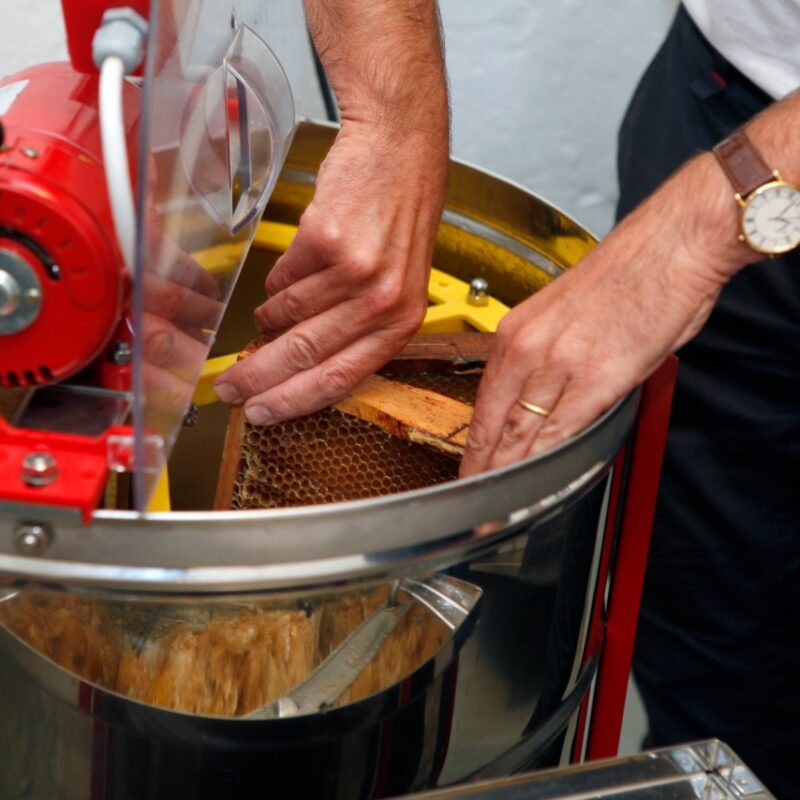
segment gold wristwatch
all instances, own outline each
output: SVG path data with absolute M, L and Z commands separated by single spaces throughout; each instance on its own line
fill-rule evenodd
M 759 253 L 776 256 L 792 250 L 800 244 L 800 188 L 784 181 L 777 170 L 770 170 L 743 130 L 739 130 L 713 148 L 713 152 L 734 188 L 736 200 L 741 208 L 740 233 L 738 238 Z

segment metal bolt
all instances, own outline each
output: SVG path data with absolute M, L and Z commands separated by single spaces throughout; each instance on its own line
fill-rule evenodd
M 18 553 L 25 555 L 35 556 L 43 554 L 49 547 L 52 541 L 52 532 L 48 526 L 36 523 L 26 523 L 19 526 L 15 533 L 15 547 Z
M 131 343 L 124 341 L 117 341 L 112 347 L 109 358 L 111 362 L 119 366 L 127 365 L 131 362 L 132 356 L 132 352 Z
M 186 427 L 192 427 L 196 426 L 199 420 L 199 408 L 196 403 L 191 403 L 186 412 L 183 419 L 182 425 Z
M 39 157 L 39 152 L 35 149 L 31 147 L 24 147 L 20 150 L 27 158 L 35 159 Z
M 46 451 L 35 451 L 27 454 L 22 462 L 21 479 L 30 487 L 43 487 L 49 485 L 58 478 L 59 474 L 58 464 L 52 454 Z
M 36 305 L 41 300 L 42 294 L 41 289 L 33 287 L 26 290 L 25 295 L 26 302 L 30 305 Z
M 487 281 L 482 278 L 474 278 L 471 282 L 467 300 L 468 304 L 475 306 L 486 306 L 489 302 L 489 287 Z

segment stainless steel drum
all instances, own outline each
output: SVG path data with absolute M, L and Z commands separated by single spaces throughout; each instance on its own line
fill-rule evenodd
M 144 515 L 112 510 L 97 511 L 88 525 L 73 516 L 31 511 L 26 527 L 0 517 L 0 573 L 5 576 L 0 663 L 0 793 L 3 798 L 232 798 L 256 796 L 334 798 L 387 796 L 482 776 L 562 763 L 571 757 L 579 705 L 588 697 L 596 673 L 599 639 L 589 629 L 603 595 L 599 566 L 605 542 L 613 462 L 631 434 L 639 400 L 636 392 L 622 400 L 589 429 L 549 454 L 479 477 L 368 500 L 267 511 L 211 512 L 213 491 L 227 416 L 223 406 L 202 407 L 198 426 L 185 430 L 171 461 L 174 506 L 184 510 Z M 26 635 L 9 620 L 27 604 L 46 617 L 65 607 L 94 621 L 114 645 L 140 655 L 134 620 L 153 620 L 144 637 L 152 639 L 166 622 L 186 633 L 237 614 L 285 613 L 314 620 L 357 598 L 395 594 L 423 614 L 446 613 L 449 603 L 435 598 L 464 586 L 463 618 L 394 675 L 388 673 L 362 696 L 336 700 L 312 709 L 259 720 L 225 711 L 166 708 L 123 691 L 62 648 L 65 633 Z M 512 306 L 577 261 L 593 246 L 592 236 L 558 210 L 520 188 L 471 167 L 453 163 L 447 205 L 437 242 L 434 266 L 465 281 L 484 277 L 493 296 Z M 336 132 L 330 126 L 301 125 L 266 218 L 295 225 L 312 194 L 315 174 Z M 218 353 L 237 352 L 252 336 L 251 310 L 274 254 L 256 251 L 251 254 L 218 341 Z M 327 656 L 314 633 L 312 667 Z M 439 588 L 422 600 L 409 588 L 420 584 Z M 283 697 L 275 708 L 298 706 Z
M 530 775 L 516 776 L 478 784 L 414 795 L 415 800 L 566 800 L 586 800 L 591 797 L 606 800 L 691 800 L 776 800 L 752 772 L 728 746 L 717 740 L 708 740 L 656 750 L 624 758 L 596 762 L 577 768 L 547 770 Z

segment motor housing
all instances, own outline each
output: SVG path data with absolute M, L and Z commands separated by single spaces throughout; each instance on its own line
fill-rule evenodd
M 124 316 L 129 296 L 130 283 L 116 242 L 104 175 L 98 106 L 98 76 L 78 73 L 69 63 L 51 63 L 34 67 L 0 81 L 0 119 L 5 133 L 0 158 L 0 387 L 30 387 L 64 380 L 90 365 L 106 348 Z M 139 88 L 126 84 L 124 98 L 129 151 L 134 155 L 139 102 Z

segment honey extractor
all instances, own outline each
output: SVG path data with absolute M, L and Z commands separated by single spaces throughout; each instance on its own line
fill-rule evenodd
M 601 653 L 605 591 L 622 493 L 625 449 L 631 442 L 640 400 L 638 391 L 623 399 L 590 428 L 550 453 L 482 476 L 360 499 L 274 509 L 212 510 L 228 418 L 228 409 L 213 403 L 201 380 L 197 424 L 181 433 L 169 464 L 171 510 L 138 513 L 110 508 L 95 513 L 88 525 L 63 516 L 43 521 L 47 545 L 36 553 L 20 550 L 19 529 L 0 518 L 0 572 L 4 574 L 0 670 L 0 790 L 4 797 L 71 798 L 270 796 L 377 797 L 580 759 L 581 718 L 595 683 Z M 494 302 L 510 307 L 555 278 L 593 247 L 592 236 L 561 212 L 531 193 L 470 166 L 453 162 L 447 205 L 437 239 L 427 330 L 481 330 L 483 302 L 469 302 L 470 287 L 480 278 Z M 252 339 L 251 307 L 269 267 L 312 196 L 315 174 L 336 132 L 327 125 L 301 124 L 211 356 L 225 360 Z M 380 668 L 363 671 L 337 696 L 303 708 L 295 690 L 379 609 L 403 608 L 407 609 L 375 651 L 396 643 Z M 210 660 L 252 681 L 213 683 Z M 43 620 L 35 639 L 13 623 L 16 618 Z M 181 670 L 181 654 L 196 653 L 191 670 Z M 126 679 L 125 664 L 147 680 Z M 442 619 L 460 607 L 458 622 Z M 247 716 L 273 704 L 265 715 Z

